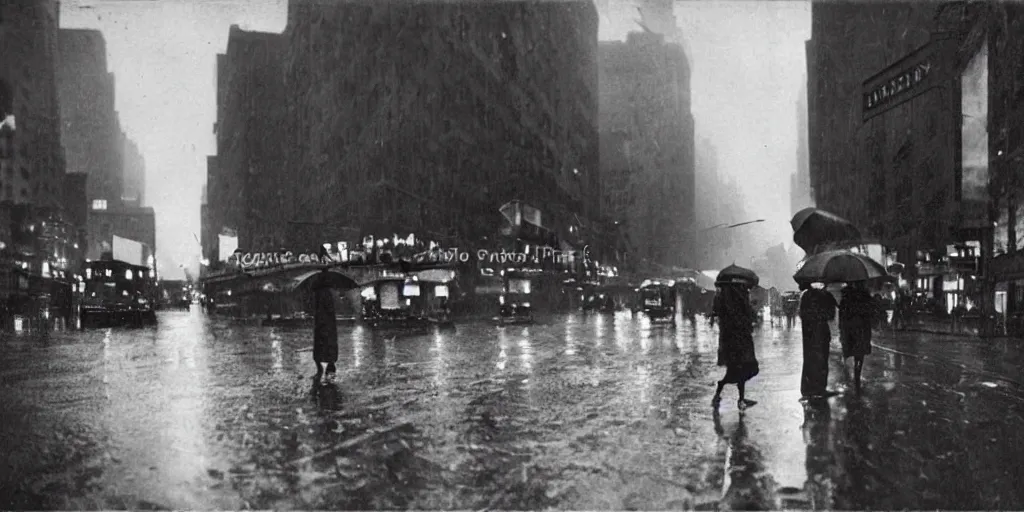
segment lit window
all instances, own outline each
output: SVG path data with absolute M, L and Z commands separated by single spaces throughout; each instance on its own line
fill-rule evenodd
M 132 270 L 129 269 L 125 271 L 125 278 L 128 280 L 132 280 L 133 278 L 133 274 Z
M 92 203 L 92 210 L 107 210 L 107 201 L 104 199 L 95 199 Z

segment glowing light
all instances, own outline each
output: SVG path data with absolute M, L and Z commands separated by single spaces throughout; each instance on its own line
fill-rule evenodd
M 125 279 L 130 280 L 132 280 L 134 276 L 133 271 L 130 269 L 129 269 L 125 271 Z

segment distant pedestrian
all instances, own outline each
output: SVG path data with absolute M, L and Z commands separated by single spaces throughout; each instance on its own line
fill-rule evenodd
M 842 292 L 842 297 L 839 309 L 841 339 L 844 359 L 854 357 L 854 376 L 855 388 L 859 393 L 861 385 L 861 375 L 864 357 L 871 354 L 872 322 L 876 317 L 880 308 L 877 301 L 868 292 L 864 281 L 850 282 Z
M 336 372 L 335 364 L 338 358 L 338 342 L 337 327 L 333 291 L 328 280 L 328 271 L 326 270 L 313 277 L 314 338 L 313 357 L 317 367 L 316 380 L 325 374 L 323 364 L 326 364 L 326 377 L 329 382 L 334 379 Z
M 751 304 L 749 288 L 740 284 L 721 284 L 714 300 L 712 318 L 718 317 L 720 325 L 719 333 L 718 366 L 726 366 L 726 375 L 718 382 L 712 404 L 715 408 L 720 404 L 722 390 L 726 384 L 736 384 L 739 395 L 738 404 L 741 410 L 754 405 L 758 402 L 745 399 L 745 383 L 759 373 L 759 367 L 755 352 L 753 340 L 754 311 Z
M 801 284 L 800 288 L 803 293 L 800 300 L 799 307 L 802 329 L 803 353 L 803 364 L 800 387 L 802 398 L 819 398 L 828 396 L 827 385 L 829 368 L 828 363 L 831 335 L 829 324 L 836 316 L 837 304 L 832 294 L 823 289 L 816 289 L 807 284 Z

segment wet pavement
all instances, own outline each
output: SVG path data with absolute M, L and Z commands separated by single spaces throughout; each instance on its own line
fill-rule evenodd
M 0 470 L 0 507 L 19 509 L 371 509 L 390 508 L 445 509 L 738 509 L 791 507 L 821 509 L 1023 509 L 1024 493 L 1018 486 L 1024 452 L 1022 354 L 1019 340 L 986 341 L 917 333 L 884 333 L 866 364 L 862 396 L 849 392 L 817 404 L 799 402 L 800 328 L 767 327 L 754 332 L 762 373 L 748 385 L 748 396 L 760 403 L 742 414 L 735 406 L 735 388 L 727 388 L 720 414 L 714 414 L 709 402 L 721 370 L 715 366 L 716 330 L 681 322 L 675 329 L 622 314 L 543 317 L 537 325 L 498 327 L 486 322 L 465 324 L 452 331 L 391 332 L 340 326 L 341 358 L 336 386 L 313 386 L 309 329 L 242 326 L 194 312 L 164 312 L 157 327 L 54 334 L 44 339 L 4 334 L 0 362 L 0 447 L 8 461 Z M 849 382 L 834 343 L 830 385 L 843 392 Z

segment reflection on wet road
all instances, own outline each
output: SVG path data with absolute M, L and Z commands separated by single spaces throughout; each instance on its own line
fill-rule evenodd
M 309 329 L 261 328 L 208 318 L 195 312 L 162 314 L 159 326 L 142 330 L 103 330 L 54 335 L 44 340 L 16 337 L 3 340 L 0 444 L 9 462 L 0 472 L 1 504 L 8 508 L 90 509 L 131 508 L 249 508 L 354 509 L 400 508 L 619 509 L 729 508 L 1024 508 L 1024 495 L 1015 487 L 1023 453 L 1019 350 L 1002 342 L 968 342 L 901 333 L 882 335 L 865 369 L 866 388 L 861 398 L 848 393 L 820 403 L 801 403 L 798 390 L 801 354 L 799 329 L 766 328 L 755 331 L 762 371 L 747 391 L 760 404 L 741 414 L 728 387 L 720 414 L 713 414 L 709 404 L 719 369 L 715 367 L 716 330 L 683 322 L 675 329 L 628 315 L 568 315 L 541 319 L 537 325 L 498 327 L 486 322 L 461 325 L 455 330 L 391 331 L 341 326 L 337 386 L 313 386 Z M 829 380 L 839 390 L 849 381 L 836 355 Z

